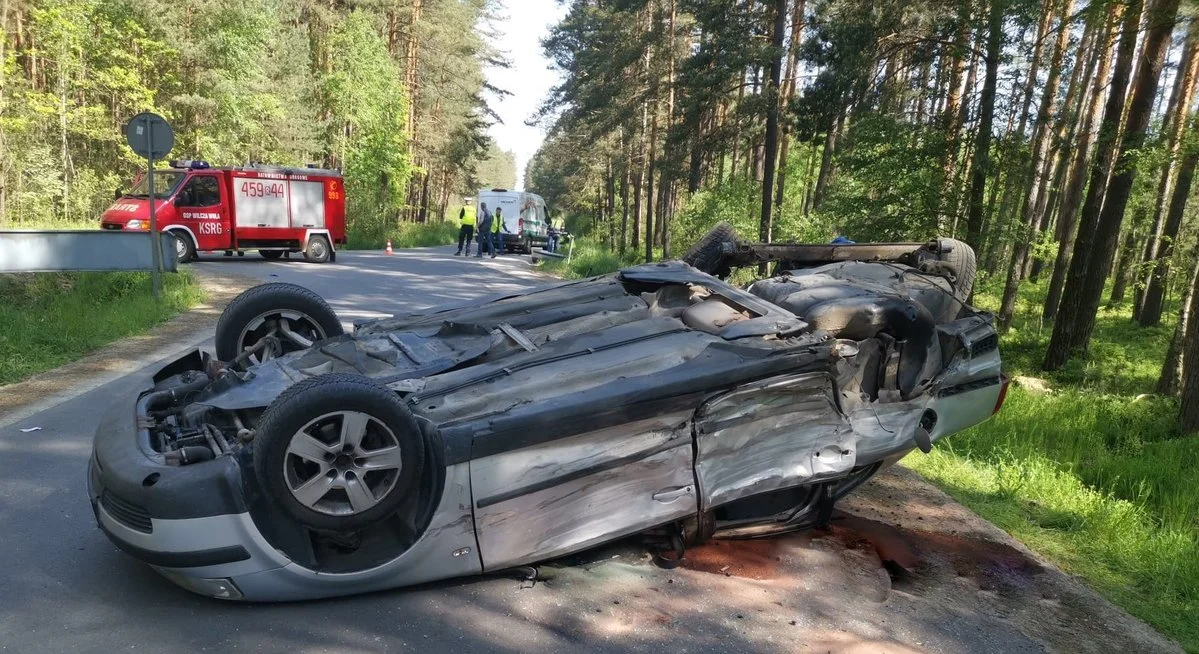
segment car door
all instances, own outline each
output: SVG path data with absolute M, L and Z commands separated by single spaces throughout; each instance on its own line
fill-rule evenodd
M 190 229 L 196 238 L 198 251 L 222 249 L 228 246 L 230 239 L 230 227 L 228 223 L 226 206 L 223 201 L 219 173 L 202 173 L 190 176 L 176 196 L 174 203 L 181 222 Z
M 792 487 L 814 480 L 836 476 L 852 469 L 856 460 L 855 438 L 850 424 L 838 408 L 834 393 L 834 382 L 826 372 L 786 375 L 746 384 L 707 401 L 696 414 L 696 475 L 698 480 L 701 510 L 707 510 L 760 493 Z
M 611 428 L 596 430 L 474 460 L 470 464 L 476 528 L 484 570 L 495 570 L 557 557 L 695 514 L 697 506 L 694 482 L 691 425 L 692 411 L 668 413 Z

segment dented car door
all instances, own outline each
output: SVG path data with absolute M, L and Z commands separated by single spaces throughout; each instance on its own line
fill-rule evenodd
M 473 460 L 470 464 L 478 541 L 484 569 L 490 571 L 559 556 L 695 514 L 697 510 L 691 437 L 691 412 L 677 412 L 555 440 Z
M 815 480 L 836 476 L 852 469 L 856 459 L 856 449 L 852 444 L 850 424 L 837 408 L 833 382 L 828 374 L 822 372 L 781 376 L 745 385 L 709 400 L 698 411 L 696 419 L 696 473 L 700 485 L 701 507 L 706 510 L 760 493 L 792 487 Z

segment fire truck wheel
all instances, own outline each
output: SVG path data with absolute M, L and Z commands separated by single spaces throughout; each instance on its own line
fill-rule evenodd
M 234 298 L 226 307 L 218 320 L 215 336 L 215 348 L 218 360 L 229 362 L 243 354 L 251 365 L 279 355 L 309 347 L 316 341 L 344 334 L 340 321 L 333 310 L 319 295 L 304 287 L 287 283 L 268 283 L 251 288 Z
M 314 263 L 324 263 L 330 260 L 331 252 L 331 248 L 327 240 L 324 236 L 314 236 L 309 239 L 304 255 L 307 260 Z
M 195 260 L 196 256 L 196 250 L 195 245 L 188 234 L 182 231 L 174 230 L 166 233 L 175 238 L 175 250 L 178 263 L 186 263 Z
M 274 260 L 278 259 L 283 255 L 283 251 L 279 250 L 260 250 L 259 253 L 264 259 L 270 260 Z

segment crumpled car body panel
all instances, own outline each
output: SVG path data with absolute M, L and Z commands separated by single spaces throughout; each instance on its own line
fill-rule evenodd
M 742 290 L 681 263 L 640 265 L 613 275 L 498 296 L 460 307 L 359 323 L 354 332 L 254 366 L 241 378 L 217 385 L 193 400 L 200 410 L 232 413 L 250 419 L 301 379 L 344 371 L 369 377 L 397 392 L 437 445 L 441 484 L 428 521 L 390 550 L 382 544 L 369 565 L 337 563 L 337 550 L 304 544 L 327 536 L 305 534 L 258 507 L 245 467 L 252 450 L 237 455 L 243 473 L 229 482 L 247 494 L 239 529 L 257 528 L 253 547 L 234 541 L 248 553 L 229 578 L 245 599 L 298 599 L 358 592 L 534 563 L 637 533 L 677 528 L 693 536 L 759 536 L 811 526 L 826 518 L 833 501 L 910 451 L 984 420 L 995 410 L 1004 387 L 991 317 L 960 305 L 945 282 L 890 263 L 843 262 L 786 272 Z M 182 585 L 224 575 L 222 565 L 192 568 L 158 565 Z M 98 518 L 115 540 L 124 533 L 119 520 L 99 507 Z M 188 520 L 159 521 L 152 514 L 149 521 L 164 534 Z M 96 498 L 108 487 L 103 470 L 93 473 Z M 145 551 L 153 539 L 129 535 Z M 97 432 L 97 440 L 131 437 Z

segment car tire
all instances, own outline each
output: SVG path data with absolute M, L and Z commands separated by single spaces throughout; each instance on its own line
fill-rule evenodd
M 259 253 L 262 258 L 269 260 L 276 260 L 281 258 L 284 252 L 280 250 L 259 250 Z
M 339 336 L 344 333 L 341 323 L 333 310 L 320 296 L 308 289 L 294 284 L 277 282 L 259 285 L 241 293 L 226 306 L 217 323 L 215 338 L 216 357 L 223 361 L 232 361 L 248 347 L 271 331 L 273 323 L 276 332 L 284 325 L 293 333 L 313 341 Z M 305 348 L 303 343 L 286 338 L 280 338 L 284 353 Z
M 327 239 L 322 234 L 309 238 L 304 254 L 306 260 L 315 263 L 325 263 L 329 261 L 331 257 L 332 249 Z
M 196 246 L 189 234 L 180 230 L 172 230 L 165 233 L 174 238 L 176 246 L 175 250 L 176 254 L 176 259 L 178 263 L 187 263 L 196 260 Z
M 938 241 L 939 260 L 945 267 L 949 268 L 954 277 L 953 285 L 954 295 L 963 304 L 968 302 L 973 288 L 973 284 L 977 271 L 977 264 L 976 255 L 972 247 L 960 240 L 941 237 Z
M 713 227 L 691 247 L 687 254 L 683 256 L 682 261 L 703 272 L 718 277 L 726 277 L 730 272 L 730 268 L 726 263 L 729 250 L 736 245 L 737 239 L 733 227 L 726 222 L 722 222 Z
M 425 437 L 414 415 L 394 391 L 366 377 L 349 374 L 328 374 L 309 378 L 291 387 L 270 404 L 259 421 L 253 443 L 253 471 L 256 482 L 285 514 L 311 530 L 350 532 L 370 527 L 395 513 L 423 479 L 426 446 Z

